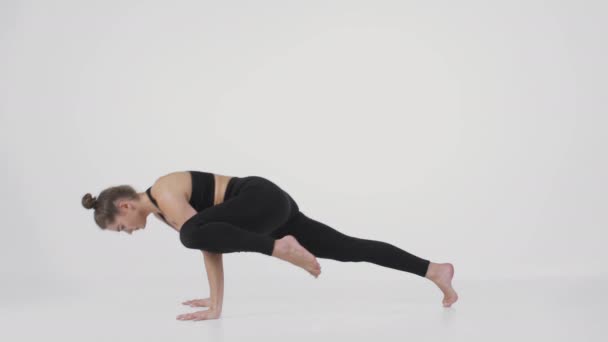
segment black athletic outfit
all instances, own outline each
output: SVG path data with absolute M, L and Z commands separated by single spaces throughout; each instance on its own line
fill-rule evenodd
M 213 174 L 199 171 L 189 171 L 192 178 L 192 194 L 189 203 L 198 212 L 183 224 L 180 230 L 180 241 L 186 248 L 205 250 L 218 253 L 247 252 L 255 252 L 271 255 L 274 247 L 274 241 L 288 235 L 294 236 L 300 244 L 317 257 L 347 262 L 367 262 L 412 273 L 424 277 L 427 271 L 430 261 L 411 254 L 393 245 L 381 241 L 358 238 L 346 235 L 328 226 L 305 215 L 290 195 L 270 180 L 259 176 L 234 177 L 229 180 L 223 202 L 215 206 L 213 204 L 215 185 Z M 158 206 L 148 187 L 146 192 L 154 204 Z

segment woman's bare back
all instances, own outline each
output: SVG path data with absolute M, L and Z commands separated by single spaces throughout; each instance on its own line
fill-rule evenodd
M 189 171 L 177 171 L 159 177 L 152 187 L 151 191 L 156 195 L 159 195 L 154 192 L 154 188 L 158 185 L 162 185 L 162 189 L 170 189 L 164 191 L 171 191 L 171 195 L 182 196 L 186 202 L 190 201 L 192 194 L 192 179 Z M 224 200 L 227 187 L 229 181 L 233 176 L 214 174 L 215 187 L 214 200 L 214 206 L 223 202 Z M 167 223 L 157 212 L 153 214 L 160 220 Z M 170 225 L 173 229 L 178 229 Z

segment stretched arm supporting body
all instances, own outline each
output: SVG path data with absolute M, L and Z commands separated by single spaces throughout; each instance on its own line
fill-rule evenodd
M 199 213 L 187 202 L 181 197 L 171 195 L 167 190 L 164 195 L 158 196 L 157 200 L 160 208 L 165 214 L 166 218 L 177 227 L 179 227 L 180 238 L 183 244 L 189 248 L 196 248 L 189 243 L 193 240 L 185 236 L 184 232 L 198 227 L 194 222 Z M 210 293 L 210 310 L 219 315 L 222 309 L 224 283 L 222 254 L 200 249 L 204 257 L 204 261 L 209 283 Z
M 204 261 L 208 279 L 210 291 L 210 309 L 214 310 L 221 314 L 223 301 L 224 287 L 223 260 L 221 253 L 214 253 L 203 250 L 201 250 L 204 256 Z

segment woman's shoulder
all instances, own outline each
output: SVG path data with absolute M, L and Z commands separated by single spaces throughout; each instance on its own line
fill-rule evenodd
M 186 170 L 184 171 L 176 171 L 168 173 L 157 178 L 151 186 L 151 191 L 154 193 L 152 194 L 160 197 L 167 194 L 174 195 L 179 194 L 188 195 L 191 190 L 191 180 L 190 171 Z

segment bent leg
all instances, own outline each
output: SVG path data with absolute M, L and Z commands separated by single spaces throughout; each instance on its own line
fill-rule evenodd
M 257 252 L 272 256 L 275 240 L 269 234 L 288 220 L 298 209 L 297 205 L 289 195 L 273 183 L 261 177 L 254 176 L 237 179 L 227 199 L 219 204 L 205 209 L 197 213 L 185 222 L 180 229 L 180 240 L 185 247 L 193 249 L 201 249 L 219 253 L 244 252 Z
M 271 237 L 246 230 L 227 222 L 210 222 L 202 224 L 197 224 L 195 220 L 188 220 L 182 227 L 180 231 L 180 240 L 185 247 L 192 249 L 199 249 L 217 253 L 250 252 L 257 252 L 271 256 L 273 252 L 275 240 Z
M 299 243 L 317 257 L 331 259 L 344 262 L 369 262 L 382 266 L 404 271 L 425 277 L 430 261 L 419 257 L 386 242 L 359 238 L 346 235 L 334 229 L 299 212 L 295 217 L 271 235 L 275 238 L 280 238 L 286 235 L 293 235 Z

